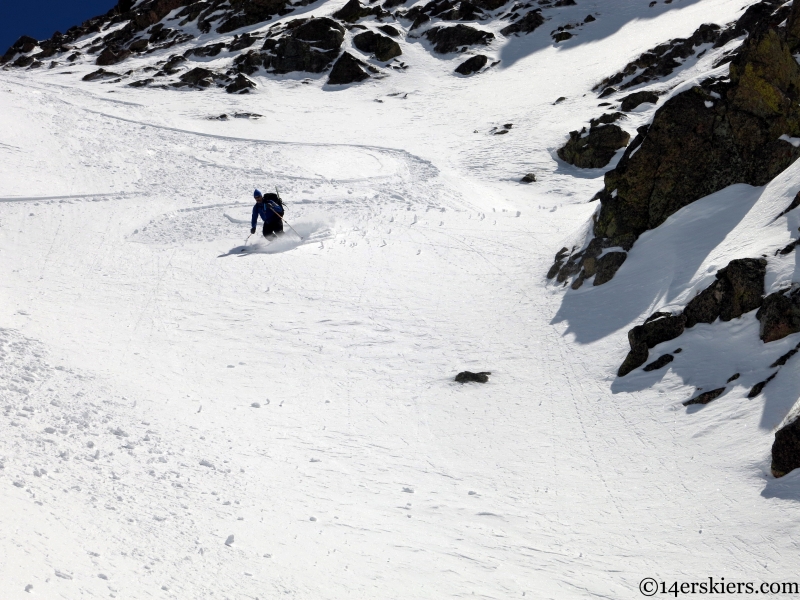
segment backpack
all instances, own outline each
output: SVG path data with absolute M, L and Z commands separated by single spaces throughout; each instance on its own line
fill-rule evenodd
M 278 194 L 270 192 L 263 194 L 264 202 L 274 202 L 283 207 L 283 203 Z

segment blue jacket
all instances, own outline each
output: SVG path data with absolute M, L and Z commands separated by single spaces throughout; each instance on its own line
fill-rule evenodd
M 251 227 L 255 229 L 258 219 L 259 215 L 264 223 L 269 223 L 274 221 L 280 219 L 275 213 L 282 216 L 285 213 L 283 207 L 275 201 L 264 199 L 264 201 L 260 203 L 256 203 L 253 208 L 252 214 Z

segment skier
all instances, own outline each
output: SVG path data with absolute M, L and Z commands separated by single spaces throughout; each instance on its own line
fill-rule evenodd
M 259 215 L 263 221 L 263 227 L 262 231 L 264 238 L 271 234 L 278 236 L 283 233 L 283 218 L 284 211 L 283 204 L 277 193 L 268 193 L 264 196 L 257 188 L 254 193 L 255 204 L 252 211 L 251 234 L 255 233 Z

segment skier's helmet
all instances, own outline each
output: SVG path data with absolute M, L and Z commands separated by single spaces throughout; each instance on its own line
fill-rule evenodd
M 257 189 L 256 188 L 253 195 L 255 199 L 261 199 L 262 197 L 262 193 Z

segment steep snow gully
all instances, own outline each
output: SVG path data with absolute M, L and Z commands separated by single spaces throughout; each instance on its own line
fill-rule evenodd
M 749 388 L 797 343 L 797 333 L 765 346 L 752 312 L 725 323 L 698 324 L 680 338 L 650 349 L 653 357 L 682 348 L 665 369 L 615 376 L 628 350 L 627 331 L 656 311 L 684 305 L 733 259 L 760 255 L 796 239 L 796 214 L 776 219 L 798 191 L 798 165 L 792 165 L 762 188 L 736 184 L 686 206 L 638 239 L 613 281 L 572 291 L 544 278 L 556 249 L 586 244 L 604 174 L 623 154 L 617 151 L 607 168 L 581 169 L 557 159 L 557 149 L 606 107 L 593 88 L 649 49 L 673 38 L 689 38 L 704 22 L 725 26 L 742 16 L 745 0 L 589 1 L 546 3 L 545 23 L 527 35 L 501 34 L 499 21 L 480 22 L 497 35 L 484 49 L 501 63 L 468 78 L 451 74 L 464 55 L 435 56 L 419 39 L 401 38 L 406 68 L 335 90 L 320 78 L 257 72 L 249 95 L 209 90 L 130 88 L 125 81 L 81 81 L 98 67 L 87 60 L 45 68 L 13 67 L 0 74 L 0 597 L 17 598 L 635 598 L 640 580 L 797 582 L 796 538 L 800 514 L 800 470 L 776 480 L 769 470 L 775 430 L 793 414 L 800 372 L 790 358 L 761 396 L 747 398 Z M 615 122 L 633 138 L 669 98 L 729 66 L 718 61 L 742 43 L 742 35 L 716 47 L 706 43 L 646 87 L 659 95 Z M 246 242 L 253 188 L 281 190 L 290 222 L 302 236 Z M 797 254 L 768 256 L 767 293 L 796 278 Z M 714 403 L 685 407 L 682 403 L 735 371 L 742 373 Z M 453 376 L 463 370 L 492 372 L 487 384 L 455 384 Z M 329 16 L 345 4 L 318 2 L 299 8 L 305 16 Z M 175 47 L 159 49 L 146 59 L 166 60 Z M 223 36 L 259 33 L 259 23 Z M 530 171 L 537 182 L 518 183 Z

